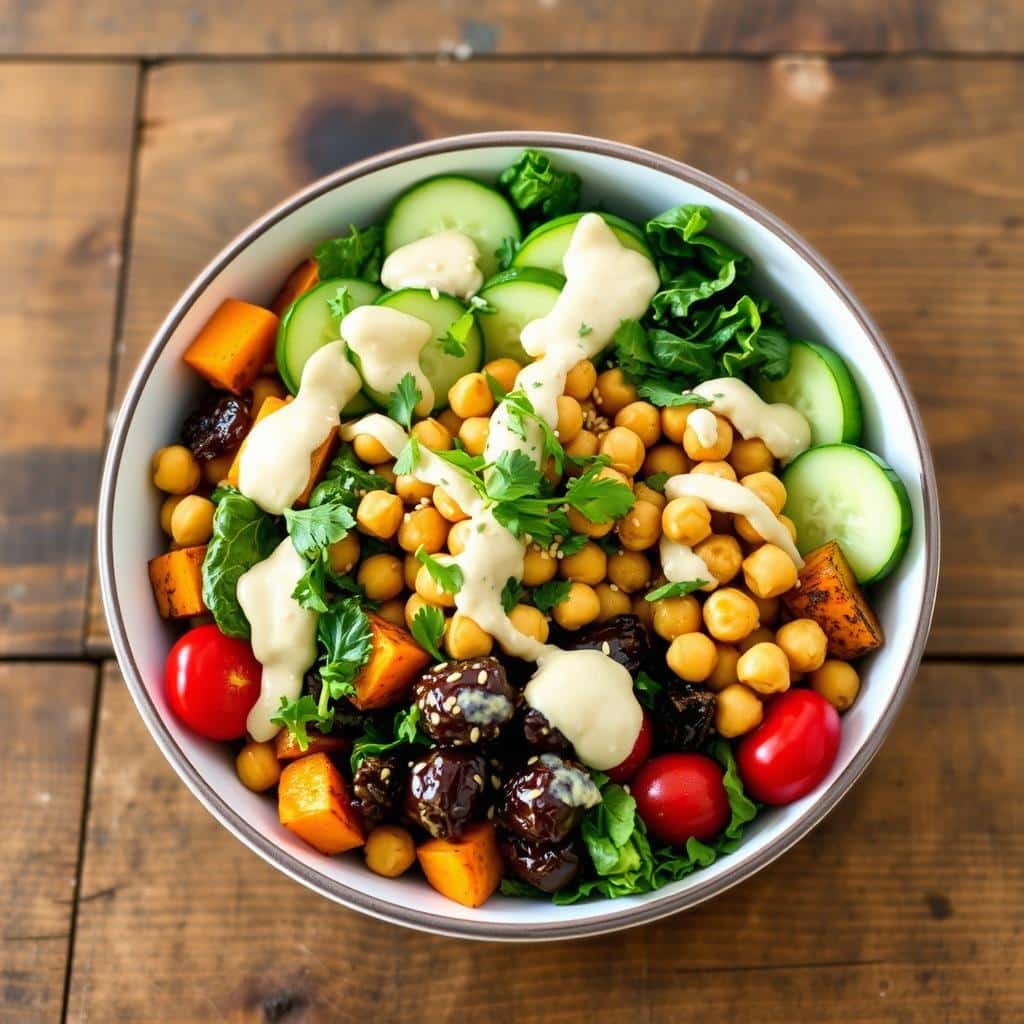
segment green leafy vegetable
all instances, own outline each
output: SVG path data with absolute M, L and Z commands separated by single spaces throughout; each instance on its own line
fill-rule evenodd
M 502 607 L 506 614 L 507 614 L 523 600 L 524 591 L 520 580 L 513 577 L 509 577 L 502 591 L 501 598 Z
M 443 351 L 447 354 L 456 357 L 461 357 L 466 354 L 468 337 L 475 324 L 475 320 L 472 308 L 464 313 L 450 325 L 445 335 L 439 339 Z
M 445 617 L 440 608 L 432 605 L 425 605 L 418 609 L 411 623 L 410 630 L 414 638 L 420 646 L 439 662 L 446 660 L 440 649 L 440 644 L 444 634 L 445 622 Z
M 327 585 L 329 569 L 328 564 L 329 555 L 325 551 L 309 562 L 306 571 L 296 584 L 291 596 L 301 607 L 320 613 L 327 611 L 328 607 L 327 598 Z
M 412 474 L 420 462 L 420 447 L 418 439 L 414 435 L 410 435 L 406 444 L 400 453 L 394 465 L 394 471 L 396 475 L 407 475 Z
M 409 430 L 416 406 L 424 397 L 416 382 L 415 378 L 411 372 L 406 372 L 399 381 L 395 391 L 390 395 L 387 408 L 388 416 Z
M 394 717 L 390 736 L 381 731 L 370 719 L 365 720 L 363 734 L 355 740 L 350 758 L 350 766 L 353 773 L 357 770 L 365 757 L 382 755 L 404 746 L 430 746 L 430 739 L 419 729 L 420 711 L 416 704 L 408 708 L 400 711 Z
M 632 507 L 635 502 L 635 495 L 630 487 L 610 478 L 598 476 L 603 465 L 593 465 L 580 476 L 570 481 L 567 487 L 564 502 L 577 510 L 590 521 L 597 524 L 605 523 L 625 515 Z
M 502 172 L 498 181 L 499 187 L 525 216 L 527 220 L 553 218 L 577 210 L 579 205 L 581 180 L 575 173 L 556 171 L 548 156 L 536 150 L 528 149 L 521 154 L 517 161 Z
M 301 510 L 286 509 L 284 513 L 285 522 L 294 547 L 298 553 L 308 558 L 344 538 L 357 522 L 348 504 L 342 499 L 337 497 Z
M 534 589 L 532 595 L 535 606 L 541 611 L 546 613 L 551 611 L 554 607 L 567 599 L 572 586 L 571 581 L 554 579 L 547 582 Z
M 415 553 L 416 559 L 426 566 L 429 574 L 438 587 L 445 592 L 454 594 L 460 591 L 464 581 L 461 568 L 456 564 L 447 565 L 430 555 L 421 544 Z
M 663 685 L 643 671 L 640 671 L 634 680 L 634 690 L 639 701 L 649 709 L 653 709 L 657 698 L 663 690 Z
M 253 566 L 270 556 L 282 539 L 278 522 L 234 488 L 220 488 L 213 496 L 216 503 L 212 534 L 202 566 L 203 600 L 220 630 L 228 636 L 249 638 L 250 627 L 238 601 L 236 591 L 239 578 Z
M 317 247 L 314 253 L 321 281 L 336 277 L 355 278 L 375 282 L 379 280 L 383 257 L 383 230 L 376 225 L 361 231 L 351 224 L 349 234 L 327 240 Z
M 563 557 L 569 557 L 579 553 L 592 539 L 584 534 L 571 534 L 558 544 L 558 549 Z
M 710 581 L 700 579 L 667 583 L 645 594 L 645 600 L 652 602 L 666 598 L 686 596 L 706 585 Z
M 485 370 L 484 372 L 485 378 L 495 402 L 499 402 L 503 400 L 507 393 L 498 380 L 492 374 Z
M 644 483 L 650 488 L 660 494 L 664 494 L 666 484 L 669 478 L 670 474 L 666 472 L 659 472 L 647 477 Z
M 337 290 L 335 296 L 327 300 L 328 306 L 333 317 L 338 320 L 343 319 L 354 307 L 354 301 L 347 286 L 340 286 Z
M 295 738 L 301 751 L 307 750 L 309 745 L 308 725 L 320 725 L 321 717 L 317 704 L 310 695 L 305 694 L 294 700 L 288 700 L 285 696 L 281 697 L 279 710 L 271 717 L 270 721 L 287 729 Z
M 340 449 L 328 468 L 324 480 L 314 489 L 310 502 L 311 506 L 320 505 L 339 499 L 353 509 L 357 506 L 361 497 L 371 490 L 394 490 L 389 481 L 368 469 L 360 463 L 350 446 L 346 445 Z
M 495 501 L 514 501 L 520 498 L 537 494 L 541 486 L 542 474 L 532 459 L 519 450 L 501 452 L 491 469 L 486 482 L 486 490 L 488 497 Z
M 324 651 L 320 667 L 322 687 L 318 709 L 323 720 L 329 717 L 329 702 L 356 695 L 354 681 L 360 670 L 369 658 L 372 648 L 372 636 L 368 617 L 356 598 L 345 598 L 332 605 L 317 621 L 317 638 Z
M 538 414 L 529 398 L 521 388 L 517 388 L 505 394 L 503 402 L 508 414 L 508 425 L 514 434 L 526 442 L 531 440 L 528 430 L 528 424 L 532 423 L 541 436 L 543 457 L 552 459 L 556 472 L 561 473 L 564 466 L 565 453 L 550 424 Z
M 709 400 L 698 394 L 669 386 L 657 379 L 646 379 L 638 387 L 638 394 L 655 405 L 661 407 L 673 407 L 687 405 L 699 408 L 707 407 L 712 404 Z

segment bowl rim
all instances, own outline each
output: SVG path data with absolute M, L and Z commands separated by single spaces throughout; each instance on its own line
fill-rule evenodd
M 137 709 L 162 753 L 195 796 L 224 827 L 267 862 L 311 890 L 346 907 L 386 921 L 449 937 L 511 941 L 557 940 L 602 934 L 648 923 L 698 905 L 757 873 L 796 844 L 838 804 L 877 753 L 908 693 L 924 650 L 935 605 L 939 562 L 939 518 L 935 472 L 921 418 L 904 375 L 882 333 L 832 267 L 806 240 L 758 203 L 718 179 L 690 165 L 626 143 L 573 133 L 519 130 L 455 135 L 392 149 L 341 168 L 300 189 L 252 223 L 222 249 L 193 280 L 152 337 L 130 381 L 108 443 L 100 487 L 97 555 L 102 598 L 117 660 Z M 375 897 L 329 877 L 303 863 L 233 810 L 200 774 L 164 724 L 132 654 L 118 600 L 113 557 L 113 506 L 123 451 L 140 397 L 168 340 L 192 305 L 224 268 L 271 227 L 317 197 L 344 184 L 413 159 L 458 151 L 493 147 L 556 148 L 590 153 L 651 168 L 703 189 L 746 214 L 789 246 L 824 279 L 838 300 L 847 308 L 879 353 L 894 380 L 913 433 L 914 444 L 921 462 L 925 569 L 917 632 L 892 693 L 875 727 L 847 767 L 785 831 L 750 858 L 726 867 L 718 877 L 692 884 L 685 889 L 630 908 L 609 900 L 609 912 L 582 920 L 506 924 L 445 917 Z

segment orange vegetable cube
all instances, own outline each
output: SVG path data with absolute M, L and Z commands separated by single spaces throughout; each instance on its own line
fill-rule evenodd
M 267 309 L 235 299 L 226 299 L 205 324 L 184 354 L 184 361 L 215 387 L 240 395 L 248 389 L 263 368 L 273 358 L 279 318 Z
M 407 630 L 374 614 L 368 613 L 372 636 L 372 651 L 369 659 L 360 671 L 354 682 L 356 694 L 351 701 L 361 710 L 388 707 L 405 700 L 415 679 L 431 660 L 430 655 L 419 646 Z
M 283 769 L 278 786 L 279 818 L 282 824 L 320 852 L 330 855 L 343 852 L 364 844 L 365 835 L 361 816 L 352 806 L 345 781 L 327 755 L 321 752 L 293 761 Z
M 319 281 L 318 266 L 314 259 L 306 259 L 293 270 L 270 306 L 271 311 L 280 317 L 297 298 L 314 287 Z
M 503 866 L 493 826 L 489 821 L 473 824 L 458 838 L 428 840 L 417 849 L 417 856 L 421 867 L 430 885 L 447 898 L 471 908 L 480 907 L 499 886 L 503 873 Z
M 207 610 L 202 595 L 202 564 L 207 550 L 206 545 L 202 545 L 175 550 L 153 558 L 148 564 L 150 578 L 160 615 L 166 619 L 182 619 L 204 614 Z
M 275 755 L 280 760 L 291 761 L 317 753 L 325 753 L 348 749 L 349 741 L 344 737 L 332 735 L 323 735 L 311 728 L 307 731 L 309 743 L 306 750 L 302 750 L 293 734 L 287 729 L 282 729 L 275 738 Z

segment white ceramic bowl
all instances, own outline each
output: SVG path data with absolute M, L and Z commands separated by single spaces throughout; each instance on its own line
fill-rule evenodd
M 99 519 L 99 558 L 104 602 L 120 667 L 148 729 L 182 780 L 224 826 L 278 869 L 330 899 L 375 916 L 425 930 L 465 937 L 530 940 L 583 936 L 636 925 L 694 905 L 734 885 L 779 856 L 824 817 L 859 776 L 881 744 L 915 674 L 926 639 L 936 591 L 939 543 L 935 478 L 919 415 L 888 345 L 837 275 L 805 241 L 745 196 L 696 169 L 626 145 L 573 135 L 506 132 L 457 137 L 407 147 L 352 165 L 309 186 L 260 219 L 223 250 L 192 283 L 154 337 L 133 380 L 113 432 L 104 470 Z M 379 220 L 399 192 L 419 179 L 443 172 L 461 172 L 491 180 L 526 146 L 541 148 L 584 178 L 585 198 L 638 221 L 679 203 L 703 203 L 713 211 L 715 232 L 753 257 L 758 287 L 778 302 L 793 333 L 826 343 L 842 353 L 859 383 L 864 401 L 866 446 L 881 453 L 905 481 L 913 507 L 914 527 L 906 557 L 873 596 L 888 642 L 864 664 L 864 686 L 855 707 L 844 716 L 841 747 L 830 777 L 804 800 L 760 815 L 738 851 L 684 880 L 648 895 L 558 908 L 544 901 L 493 898 L 479 910 L 468 910 L 439 896 L 416 874 L 392 881 L 369 873 L 359 856 L 323 857 L 279 826 L 274 801 L 247 791 L 237 780 L 226 746 L 197 738 L 170 714 L 163 690 L 163 664 L 176 632 L 159 619 L 151 594 L 145 563 L 165 544 L 157 526 L 159 497 L 150 484 L 149 460 L 154 449 L 176 435 L 201 386 L 179 358 L 198 329 L 226 296 L 268 303 L 288 271 L 325 237 Z

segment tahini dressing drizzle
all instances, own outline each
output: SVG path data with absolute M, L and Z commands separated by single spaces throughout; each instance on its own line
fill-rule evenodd
M 718 435 L 718 427 L 715 415 L 709 408 L 698 408 L 691 412 L 687 418 L 686 423 L 694 432 L 698 442 L 702 448 L 710 449 L 717 443 Z
M 458 230 L 450 229 L 423 238 L 394 250 L 385 260 L 381 273 L 381 281 L 387 289 L 396 290 L 409 287 L 436 290 L 467 299 L 476 293 L 483 282 L 483 276 L 477 265 L 480 253 L 472 239 Z

